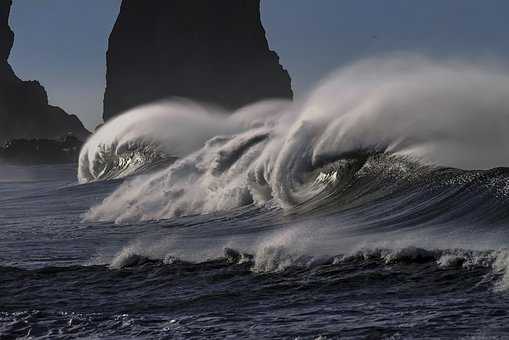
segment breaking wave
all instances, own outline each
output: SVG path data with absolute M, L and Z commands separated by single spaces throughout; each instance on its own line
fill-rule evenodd
M 495 173 L 466 170 L 500 168 L 508 164 L 509 146 L 509 74 L 496 67 L 455 61 L 439 62 L 416 56 L 401 56 L 392 58 L 367 60 L 340 70 L 317 86 L 305 100 L 295 103 L 279 102 L 265 102 L 246 107 L 228 116 L 218 109 L 183 101 L 164 102 L 135 109 L 106 124 L 86 144 L 81 155 L 78 175 L 81 182 L 124 176 L 140 165 L 170 156 L 177 161 L 156 173 L 127 181 L 118 190 L 87 214 L 88 220 L 114 220 L 118 223 L 169 218 L 177 216 L 225 211 L 249 205 L 269 205 L 292 211 L 310 206 L 324 206 L 348 197 L 351 203 L 353 189 L 364 190 L 376 198 L 401 189 L 410 183 L 416 186 L 442 187 L 454 183 L 465 186 L 478 180 L 504 196 L 507 189 L 505 169 Z
M 257 124 L 258 120 L 267 120 L 282 103 L 275 101 L 254 105 L 247 114 L 241 111 L 237 114 L 227 116 L 225 112 L 217 108 L 207 107 L 181 99 L 168 102 L 163 101 L 134 109 L 108 122 L 97 131 L 87 142 L 81 151 L 78 172 L 78 178 L 81 183 L 125 177 L 140 172 L 140 168 L 146 169 L 165 160 L 169 163 L 173 163 L 174 159 L 183 157 L 201 148 L 206 141 L 219 135 L 229 135 L 233 134 Z

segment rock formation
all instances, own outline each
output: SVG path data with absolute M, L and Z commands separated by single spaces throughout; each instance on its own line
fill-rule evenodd
M 228 109 L 234 109 L 267 98 L 292 98 L 291 79 L 279 63 L 279 56 L 269 48 L 260 16 L 260 0 L 153 0 L 149 1 L 123 0 L 118 18 L 109 39 L 109 48 L 107 56 L 107 85 L 104 101 L 104 120 L 108 119 L 135 106 L 164 98 L 181 97 L 218 105 Z
M 14 35 L 8 24 L 9 16 L 12 0 L 0 0 L 0 144 L 14 138 L 59 138 L 71 134 L 81 139 L 86 138 L 89 133 L 75 115 L 69 115 L 59 108 L 48 104 L 48 98 L 45 89 L 36 81 L 22 81 L 15 74 L 8 62 L 8 58 L 14 41 Z
M 12 139 L 0 147 L 0 162 L 4 162 L 12 164 L 28 165 L 33 164 L 43 164 L 74 163 L 78 162 L 80 152 L 83 142 L 73 136 L 67 136 L 59 140 L 49 139 Z

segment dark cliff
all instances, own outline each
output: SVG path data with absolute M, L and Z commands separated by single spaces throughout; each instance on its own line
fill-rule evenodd
M 260 0 L 155 0 L 149 1 L 123 0 L 119 16 L 109 39 L 109 48 L 107 56 L 107 85 L 104 101 L 104 120 L 108 119 L 135 106 L 163 98 L 182 97 L 218 105 L 228 109 L 234 109 L 267 98 L 292 98 L 291 81 L 287 71 L 280 66 L 278 55 L 269 48 L 260 16 Z
M 58 107 L 48 105 L 48 98 L 45 89 L 36 81 L 22 81 L 15 74 L 8 62 L 8 58 L 14 41 L 14 35 L 8 24 L 10 9 L 12 4 L 12 0 L 0 0 L 0 144 L 14 138 L 57 138 L 72 134 L 81 139 L 86 138 L 89 133 L 76 116 L 68 114 Z

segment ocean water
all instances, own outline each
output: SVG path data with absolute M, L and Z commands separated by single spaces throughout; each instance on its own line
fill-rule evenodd
M 456 62 L 442 63 L 409 56 L 367 61 L 339 71 L 321 84 L 303 102 L 266 101 L 225 116 L 219 109 L 182 101 L 163 102 L 135 109 L 106 124 L 84 145 L 78 165 L 0 166 L 0 338 L 55 339 L 199 339 L 203 338 L 350 339 L 501 339 L 509 337 L 509 167 L 508 154 L 509 79 L 502 70 Z

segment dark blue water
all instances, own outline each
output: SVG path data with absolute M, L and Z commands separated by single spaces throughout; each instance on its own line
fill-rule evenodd
M 354 178 L 347 187 L 332 191 L 288 212 L 271 206 L 248 206 L 228 212 L 132 224 L 115 224 L 111 222 L 83 222 L 84 214 L 118 187 L 120 180 L 77 185 L 74 165 L 27 167 L 2 166 L 0 176 L 0 338 L 63 339 L 86 338 L 115 339 L 272 338 L 293 339 L 342 338 L 397 339 L 420 338 L 509 338 L 509 294 L 506 273 L 509 256 L 504 247 L 508 242 L 509 202 L 504 191 L 508 175 L 504 168 L 484 172 L 461 172 L 451 169 L 441 169 L 410 182 L 371 174 Z

